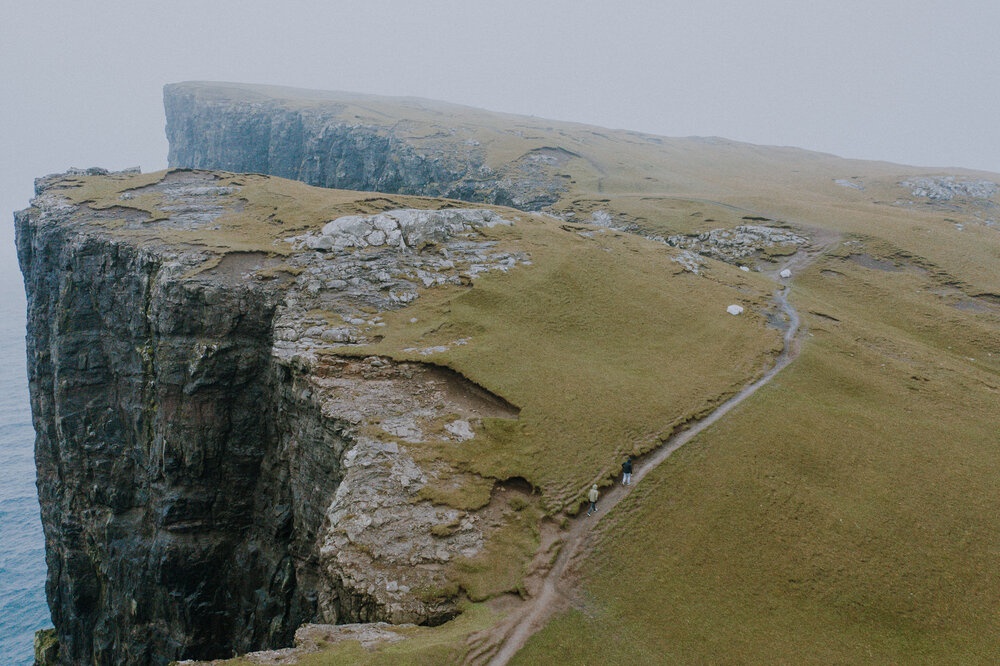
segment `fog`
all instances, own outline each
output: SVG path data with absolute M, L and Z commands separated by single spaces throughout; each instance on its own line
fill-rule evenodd
M 996 121 L 1000 91 L 1000 51 L 994 28 L 1000 24 L 1000 4 L 992 0 L 959 0 L 946 4 L 926 0 L 802 1 L 795 0 L 605 1 L 581 0 L 481 2 L 477 1 L 239 2 L 20 2 L 7 0 L 0 23 L 0 210 L 8 221 L 0 233 L 1 284 L 20 288 L 15 272 L 10 211 L 27 206 L 34 177 L 75 167 L 164 169 L 167 149 L 161 98 L 162 84 L 186 80 L 227 80 L 438 99 L 495 110 L 675 136 L 712 135 L 761 144 L 790 145 L 852 157 L 928 166 L 959 166 L 1000 172 L 1000 127 Z

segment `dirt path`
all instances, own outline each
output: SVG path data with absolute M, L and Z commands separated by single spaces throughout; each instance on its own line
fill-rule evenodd
M 597 521 L 612 510 L 625 497 L 632 487 L 618 483 L 602 494 L 597 515 L 589 517 L 582 513 L 571 521 L 571 527 L 562 534 L 561 545 L 557 558 L 542 580 L 541 586 L 523 606 L 517 609 L 488 637 L 481 637 L 466 663 L 483 663 L 490 654 L 488 666 L 505 666 L 535 632 L 541 629 L 555 612 L 567 604 L 567 596 L 560 588 L 570 564 L 583 552 L 582 547 Z M 773 367 L 760 378 L 740 391 L 695 425 L 674 435 L 659 448 L 637 461 L 631 483 L 636 484 L 674 452 L 720 419 L 736 406 L 772 380 L 774 376 L 794 360 L 798 353 L 799 315 L 787 300 L 790 287 L 786 284 L 775 296 L 775 300 L 787 318 L 787 326 L 783 338 L 783 348 Z M 784 268 L 796 270 L 811 262 L 834 242 L 832 238 L 826 238 L 822 246 L 796 255 L 772 274 L 780 284 L 787 282 L 777 278 L 777 273 Z

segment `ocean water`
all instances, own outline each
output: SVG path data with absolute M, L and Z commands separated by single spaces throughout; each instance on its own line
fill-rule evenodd
M 33 663 L 33 635 L 36 630 L 52 626 L 44 594 L 45 569 L 44 546 L 35 481 L 36 476 L 33 459 L 34 432 L 31 423 L 26 373 L 25 340 L 25 310 L 23 294 L 18 286 L 19 274 L 4 270 L 0 292 L 0 665 L 29 666 Z

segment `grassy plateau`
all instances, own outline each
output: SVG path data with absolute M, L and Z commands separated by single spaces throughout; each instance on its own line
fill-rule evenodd
M 491 241 L 529 254 L 531 264 L 477 278 L 471 286 L 426 289 L 411 306 L 385 314 L 384 338 L 350 353 L 427 361 L 410 348 L 448 347 L 432 357 L 521 409 L 519 419 L 489 420 L 468 447 L 437 446 L 432 455 L 487 479 L 523 478 L 538 492 L 541 521 L 568 525 L 591 483 L 612 484 L 624 454 L 643 454 L 765 373 L 782 347 L 781 332 L 773 323 L 774 268 L 790 254 L 747 258 L 751 272 L 708 258 L 699 274 L 682 269 L 679 250 L 654 239 L 755 223 L 781 227 L 810 238 L 814 260 L 790 278 L 790 301 L 802 317 L 797 359 L 771 382 L 648 474 L 616 509 L 593 523 L 587 550 L 564 585 L 569 602 L 514 658 L 516 664 L 995 663 L 1000 660 L 1000 263 L 1000 203 L 996 195 L 930 201 L 902 183 L 916 177 L 1000 181 L 1000 175 L 846 160 L 796 149 L 754 146 L 718 139 L 672 139 L 407 100 L 294 94 L 281 89 L 220 87 L 214 95 L 270 98 L 289 108 L 324 106 L 369 123 L 392 124 L 400 136 L 430 151 L 474 139 L 495 169 L 538 148 L 560 148 L 574 156 L 556 167 L 567 186 L 550 210 L 562 219 L 497 208 L 517 223 L 484 231 Z M 222 218 L 218 231 L 148 231 L 121 223 L 116 231 L 146 241 L 188 243 L 215 254 L 253 250 L 284 257 L 290 249 L 280 240 L 346 213 L 465 204 L 452 201 L 324 190 L 265 176 L 219 174 L 220 183 L 239 183 L 243 208 Z M 506 606 L 479 604 L 444 627 L 407 629 L 409 640 L 368 650 L 351 641 L 301 659 L 302 664 L 462 663 L 474 639 L 505 616 Z M 128 183 L 82 179 L 72 196 L 95 207 L 118 206 Z M 162 214 L 162 201 L 138 197 L 129 204 L 154 218 Z M 616 229 L 590 225 L 595 212 L 610 214 Z M 536 544 L 539 519 L 521 524 Z M 733 302 L 747 308 L 739 318 L 725 312 Z M 494 589 L 517 589 L 509 580 Z

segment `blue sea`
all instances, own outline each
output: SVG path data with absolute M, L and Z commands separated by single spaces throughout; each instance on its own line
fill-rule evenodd
M 36 630 L 52 626 L 44 595 L 45 568 L 43 539 L 35 481 L 36 476 L 33 459 L 34 432 L 31 423 L 26 373 L 25 340 L 25 304 L 19 274 L 8 266 L 0 274 L 0 665 L 29 666 L 33 663 L 33 635 Z

